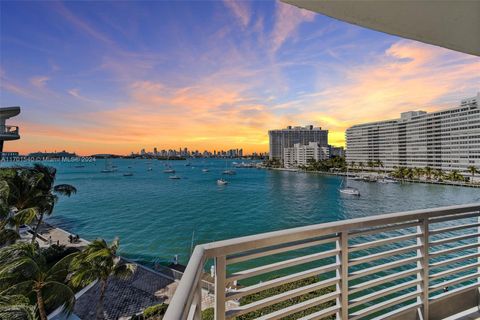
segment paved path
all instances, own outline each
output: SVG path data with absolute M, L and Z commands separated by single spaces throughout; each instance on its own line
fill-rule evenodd
M 64 230 L 50 225 L 45 223 L 40 226 L 38 234 L 37 241 L 41 247 L 47 247 L 51 244 L 57 244 L 64 245 L 70 247 L 84 248 L 89 243 L 87 240 L 80 238 L 79 242 L 73 242 L 75 243 L 70 242 L 69 237 L 70 235 L 74 236 L 74 235 Z

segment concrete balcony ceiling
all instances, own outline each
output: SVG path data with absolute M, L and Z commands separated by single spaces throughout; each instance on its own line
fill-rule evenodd
M 371 29 L 398 36 L 419 41 L 465 53 L 480 56 L 480 0 L 418 1 L 405 1 L 393 0 L 373 1 L 331 0 L 327 1 L 321 0 L 280 0 L 284 2 L 305 9 L 323 14 L 333 18 Z

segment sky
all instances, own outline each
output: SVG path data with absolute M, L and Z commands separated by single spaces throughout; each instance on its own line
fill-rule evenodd
M 276 1 L 70 1 L 0 1 L 0 106 L 21 105 L 22 113 L 8 123 L 20 126 L 21 140 L 6 143 L 5 151 L 31 152 L 69 150 L 85 155 L 97 153 L 128 154 L 132 151 L 186 147 L 201 150 L 242 148 L 247 152 L 268 152 L 268 130 L 294 125 L 312 124 L 329 130 L 329 144 L 344 146 L 344 130 L 354 124 L 398 117 L 400 112 L 420 109 L 429 111 L 456 106 L 462 98 L 473 96 L 480 90 L 480 58 L 362 28 Z

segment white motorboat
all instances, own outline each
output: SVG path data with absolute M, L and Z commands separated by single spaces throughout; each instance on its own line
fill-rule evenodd
M 356 196 L 360 196 L 360 193 L 358 189 L 351 187 L 346 187 L 339 190 L 339 191 L 344 194 Z
M 227 185 L 228 183 L 226 180 L 222 179 L 218 179 L 217 182 L 218 185 Z
M 133 173 L 131 172 L 127 172 L 122 174 L 124 175 L 122 176 L 133 176 Z
M 398 181 L 390 178 L 382 178 L 384 179 L 379 179 L 377 182 L 385 184 L 390 183 L 398 183 Z
M 206 172 L 204 173 L 209 172 L 209 169 L 205 169 L 207 168 L 203 169 L 202 168 L 202 172 Z
M 169 176 L 169 179 L 175 180 L 182 179 L 180 177 L 176 175 L 171 175 L 173 176 Z
M 175 170 L 170 168 L 168 169 L 166 169 L 162 172 L 167 173 L 175 173 Z

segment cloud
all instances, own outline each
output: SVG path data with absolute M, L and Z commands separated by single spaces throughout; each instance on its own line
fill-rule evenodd
M 248 6 L 246 1 L 230 0 L 224 0 L 223 2 L 226 7 L 229 8 L 232 13 L 236 18 L 239 22 L 243 28 L 247 27 L 249 24 L 251 16 L 250 9 Z
M 45 76 L 35 76 L 30 79 L 30 83 L 34 86 L 38 88 L 44 88 L 46 85 L 47 81 L 51 80 L 50 79 L 49 77 Z
M 274 28 L 272 32 L 272 43 L 273 51 L 277 51 L 288 38 L 292 37 L 295 33 L 300 24 L 304 22 L 310 22 L 314 20 L 316 14 L 310 11 L 304 10 L 278 1 L 276 2 L 275 21 Z

